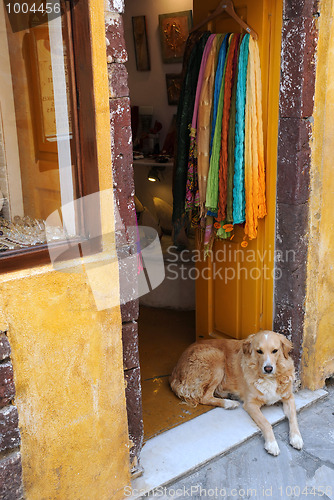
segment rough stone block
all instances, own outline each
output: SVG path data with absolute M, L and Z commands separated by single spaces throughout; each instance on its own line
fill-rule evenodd
M 293 306 L 276 302 L 275 306 L 274 321 L 274 331 L 286 335 L 293 343 L 293 349 L 291 352 L 292 357 L 294 360 L 296 370 L 299 371 L 302 349 L 303 330 L 304 320 L 304 309 L 300 306 L 295 305 Z
M 20 452 L 15 452 L 1 459 L 0 460 L 0 498 L 3 500 L 19 500 L 23 498 L 22 472 L 21 457 Z
M 307 234 L 308 226 L 308 207 L 306 204 L 298 206 L 294 206 L 279 204 L 277 210 L 276 248 L 278 259 L 275 268 L 275 300 L 280 303 L 292 306 L 294 305 L 304 307 L 306 288 L 306 276 L 307 272 L 306 267 L 307 260 L 308 242 Z
M 318 8 L 318 0 L 285 0 L 284 5 L 284 19 L 290 19 L 298 17 L 311 17 L 317 12 Z
M 126 394 L 128 421 L 129 436 L 132 445 L 130 448 L 130 457 L 131 463 L 139 455 L 143 442 L 143 429 L 142 406 L 140 375 L 140 371 L 139 367 L 134 369 L 125 371 L 126 391 L 125 389 Z
M 117 252 L 118 257 L 119 273 L 120 294 L 121 304 L 125 304 L 130 301 L 137 299 L 138 295 L 138 283 L 137 279 L 138 275 L 138 265 L 137 252 L 130 251 L 126 253 L 126 248 L 119 248 Z
M 130 103 L 129 98 L 125 97 L 126 98 L 110 99 L 110 112 L 111 134 L 112 140 L 111 149 L 113 173 L 114 193 L 117 207 L 119 211 L 123 224 L 127 226 L 136 226 L 136 218 L 134 202 L 134 185 L 132 161 L 132 143 L 131 120 Z
M 124 11 L 124 0 L 106 0 L 106 10 L 110 12 L 123 13 Z
M 109 97 L 115 99 L 113 98 L 129 97 L 128 80 L 128 74 L 124 64 L 115 63 L 108 65 L 109 92 Z
M 120 189 L 128 196 L 134 195 L 133 163 L 132 150 L 132 141 L 131 118 L 130 101 L 128 97 L 116 99 L 110 99 L 110 119 L 112 143 L 111 148 L 113 171 L 113 183 L 116 190 Z
M 279 302 L 291 306 L 304 307 L 306 288 L 306 262 L 292 272 L 290 271 L 289 267 L 280 266 L 279 268 L 277 267 L 275 275 L 277 276 L 276 283 L 276 291 L 275 295 Z
M 123 20 L 121 15 L 117 14 L 109 15 L 106 21 L 106 34 L 107 56 L 107 63 L 124 63 L 128 60 L 125 41 L 124 37 L 124 33 Z
M 0 410 L 0 451 L 14 448 L 20 446 L 20 435 L 18 427 L 18 412 L 16 406 L 10 405 Z
M 130 301 L 123 304 L 121 304 L 121 314 L 122 322 L 128 322 L 133 320 L 137 320 L 139 316 L 139 299 L 135 299 L 137 300 Z
M 7 405 L 11 401 L 15 395 L 15 386 L 13 378 L 13 369 L 12 364 L 10 361 L 0 364 L 0 408 Z
M 313 113 L 314 105 L 315 84 L 316 70 L 316 55 L 318 40 L 318 33 L 315 20 L 312 18 L 305 20 L 306 39 L 304 53 L 303 74 L 304 78 L 302 92 L 302 104 L 301 117 L 311 117 Z
M 10 357 L 11 351 L 10 345 L 8 339 L 4 333 L 0 333 L 0 361 Z
M 293 117 L 298 118 L 307 117 L 312 116 L 314 95 L 315 67 L 314 63 L 316 43 L 316 36 L 315 23 L 313 19 L 296 17 L 298 18 L 290 19 L 283 22 L 282 35 L 281 79 L 280 94 L 280 113 L 281 117 Z
M 295 118 L 281 118 L 279 126 L 278 149 L 278 169 L 277 196 L 280 203 L 295 204 L 305 203 L 309 197 L 309 193 L 310 171 L 309 173 L 311 152 L 309 142 L 311 134 L 311 127 L 309 121 Z
M 308 243 L 308 206 L 305 204 L 293 206 L 279 203 L 277 207 L 276 245 L 276 249 L 278 253 L 278 258 L 277 267 L 281 267 L 289 270 L 289 272 L 293 272 L 305 264 L 307 259 Z
M 139 367 L 139 361 L 138 338 L 138 324 L 135 322 L 131 322 L 129 323 L 123 324 L 122 329 L 123 353 L 123 365 L 125 370 L 133 369 L 134 368 Z

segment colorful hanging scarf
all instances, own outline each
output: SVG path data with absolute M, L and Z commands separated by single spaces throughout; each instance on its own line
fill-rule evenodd
M 246 205 L 246 214 L 245 235 L 252 239 L 256 238 L 257 234 L 258 219 L 263 218 L 266 214 L 265 186 L 264 151 L 263 144 L 261 78 L 259 51 L 257 43 L 250 37 L 249 44 L 249 53 L 247 75 L 246 102 L 245 117 L 245 183 Z
M 183 224 L 181 218 L 185 210 L 185 200 L 188 158 L 190 141 L 189 132 L 189 126 L 191 122 L 193 113 L 196 90 L 196 84 L 201 63 L 203 53 L 207 40 L 210 35 L 210 32 L 204 32 L 195 44 L 190 54 L 185 75 L 182 86 L 177 113 L 177 144 L 174 168 L 173 191 L 173 218 L 175 234 L 179 232 L 180 228 Z
M 233 186 L 234 168 L 235 128 L 236 97 L 238 69 L 238 61 L 240 49 L 240 43 L 238 43 L 238 48 L 235 52 L 233 62 L 232 76 L 231 83 L 232 87 L 231 96 L 231 101 L 229 121 L 227 147 L 227 189 L 226 208 L 226 219 L 220 223 L 217 232 L 216 237 L 220 239 L 226 239 L 230 238 L 233 227 Z M 243 39 L 240 37 L 239 42 Z
M 204 75 L 207 62 L 216 35 L 210 35 L 207 41 L 203 54 L 197 82 L 195 101 L 193 114 L 190 133 L 190 143 L 188 159 L 188 165 L 186 187 L 185 211 L 190 211 L 199 205 L 198 178 L 197 164 L 198 164 L 197 146 L 196 137 L 198 113 L 200 102 L 200 98 Z
M 237 53 L 240 34 L 234 34 L 231 42 L 227 62 L 225 74 L 224 105 L 222 124 L 221 145 L 219 164 L 219 187 L 218 210 L 217 221 L 223 221 L 226 219 L 227 187 L 228 159 L 228 131 L 230 112 L 233 75 L 233 70 L 235 67 L 235 58 Z
M 232 83 L 231 104 L 229 121 L 228 136 L 228 160 L 227 183 L 227 194 L 226 217 L 226 223 L 233 223 L 233 187 L 234 167 L 235 155 L 234 157 L 235 143 L 235 136 L 236 114 L 236 101 L 237 79 L 238 61 L 240 49 L 240 44 L 242 40 L 243 34 L 239 39 L 238 48 L 234 55 L 233 66 Z
M 245 120 L 246 90 L 246 82 L 248 59 L 248 51 L 250 34 L 246 34 L 243 39 L 240 48 L 238 67 L 237 96 L 236 101 L 236 116 L 235 139 L 235 153 L 234 176 L 233 199 L 233 224 L 239 224 L 245 222 L 245 191 L 244 168 L 244 158 Z
M 207 177 L 209 169 L 209 160 L 210 128 L 212 120 L 213 92 L 215 77 L 217 48 L 219 48 L 218 43 L 221 38 L 216 36 L 212 44 L 207 61 L 204 73 L 199 105 L 198 116 L 197 147 L 197 151 L 198 163 L 197 167 L 198 171 L 199 198 L 201 209 L 201 215 L 203 218 L 205 206 L 206 196 Z
M 221 133 L 223 110 L 224 97 L 225 81 L 226 67 L 233 35 L 229 35 L 228 38 L 228 45 L 224 64 L 224 68 L 221 83 L 219 94 L 219 99 L 217 109 L 217 113 L 215 125 L 214 136 L 212 144 L 212 150 L 210 160 L 210 165 L 208 177 L 206 199 L 206 206 L 208 210 L 208 215 L 217 216 L 218 208 L 219 177 L 219 162 L 221 143 Z
M 210 158 L 211 156 L 213 139 L 214 137 L 216 122 L 218 109 L 218 105 L 221 87 L 224 70 L 225 65 L 225 61 L 228 47 L 228 40 L 230 35 L 226 34 L 223 39 L 218 55 L 218 59 L 216 71 L 214 90 L 214 97 L 213 112 L 211 129 L 210 150 Z

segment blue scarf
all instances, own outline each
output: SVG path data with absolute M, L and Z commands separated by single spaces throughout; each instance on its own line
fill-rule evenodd
M 243 39 L 240 48 L 238 67 L 238 73 L 236 101 L 236 114 L 235 137 L 235 156 L 233 186 L 233 224 L 239 224 L 245 222 L 245 194 L 244 151 L 245 129 L 245 115 L 246 93 L 246 83 L 249 47 L 249 39 L 250 35 L 246 34 Z
M 211 132 L 210 149 L 210 155 L 211 157 L 212 145 L 216 122 L 218 107 L 219 97 L 223 75 L 225 62 L 227 51 L 229 34 L 226 34 L 224 38 L 219 51 L 218 60 L 216 71 L 214 89 L 214 96 L 213 111 Z

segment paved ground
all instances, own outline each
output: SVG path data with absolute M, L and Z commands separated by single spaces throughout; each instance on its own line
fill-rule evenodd
M 184 478 L 170 485 L 165 489 L 161 488 L 146 498 L 152 499 L 157 498 L 165 500 L 172 498 L 185 499 L 189 498 L 196 499 L 211 498 L 258 499 L 271 498 L 275 500 L 295 498 L 306 499 L 322 498 L 334 500 L 334 379 L 327 383 L 328 398 L 300 412 L 298 417 L 300 428 L 304 441 L 304 448 L 300 452 L 292 448 L 288 442 L 288 425 L 286 421 L 275 426 L 274 430 L 281 452 L 278 457 L 268 456 L 263 447 L 263 440 L 260 436 L 256 436 L 234 450 L 210 463 Z

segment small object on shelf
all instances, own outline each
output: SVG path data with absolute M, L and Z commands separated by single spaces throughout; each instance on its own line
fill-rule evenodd
M 60 227 L 45 226 L 45 221 L 27 216 L 14 216 L 13 221 L 9 221 L 0 216 L 0 252 L 38 245 L 53 241 L 59 241 L 64 239 L 64 230 Z M 66 235 L 66 237 L 73 236 L 75 235 Z
M 133 151 L 133 159 L 136 160 L 144 159 L 144 156 L 142 152 Z

